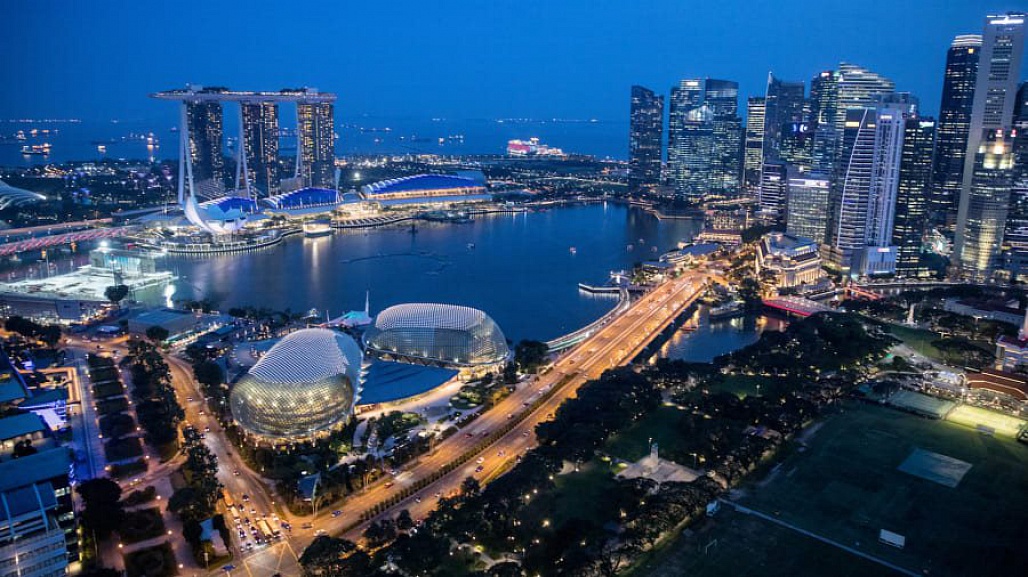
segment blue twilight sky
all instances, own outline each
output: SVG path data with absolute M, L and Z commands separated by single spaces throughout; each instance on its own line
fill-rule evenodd
M 264 90 L 304 84 L 340 94 L 338 116 L 445 118 L 558 117 L 627 121 L 628 89 L 635 82 L 665 93 L 677 78 L 706 76 L 739 81 L 741 97 L 761 94 L 768 70 L 786 79 L 805 79 L 844 60 L 867 66 L 894 79 L 898 88 L 919 95 L 928 114 L 937 112 L 946 49 L 955 34 L 980 32 L 986 12 L 1028 8 L 1028 0 L 817 0 L 644 0 L 308 1 L 175 1 L 1 0 L 0 23 L 5 38 L 0 91 L 0 117 L 78 117 L 86 120 L 174 118 L 174 108 L 147 98 L 149 92 L 192 83 Z

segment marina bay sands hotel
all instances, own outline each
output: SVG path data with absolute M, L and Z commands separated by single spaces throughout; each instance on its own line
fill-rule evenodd
M 188 160 L 191 164 L 193 185 L 197 194 L 206 197 L 217 197 L 225 192 L 225 163 L 223 154 L 224 116 L 223 103 L 238 102 L 240 132 L 237 147 L 236 191 L 256 191 L 265 196 L 307 187 L 335 188 L 334 149 L 334 104 L 337 96 L 310 88 L 288 89 L 272 92 L 235 91 L 224 88 L 188 85 L 184 88 L 151 94 L 153 98 L 182 102 L 180 129 L 183 133 L 183 144 L 188 139 Z M 283 103 L 295 103 L 298 142 L 294 178 L 282 178 L 279 166 L 279 106 Z

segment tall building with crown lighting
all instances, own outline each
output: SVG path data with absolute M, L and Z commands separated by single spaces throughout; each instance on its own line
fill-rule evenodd
M 245 102 L 240 104 L 243 127 L 243 143 L 250 180 L 259 191 L 265 195 L 272 195 L 278 193 L 280 180 L 279 165 L 279 105 L 274 102 Z
M 334 127 L 334 104 L 330 102 L 322 102 L 310 103 L 301 101 L 297 105 L 299 146 L 298 153 L 301 158 L 301 173 L 307 184 L 317 188 L 335 188 Z
M 659 184 L 661 178 L 664 98 L 643 86 L 632 86 L 631 91 L 629 149 L 629 167 L 631 180 L 639 185 L 651 186 Z

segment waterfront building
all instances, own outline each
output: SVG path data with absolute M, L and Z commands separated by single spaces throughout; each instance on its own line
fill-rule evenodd
M 305 184 L 312 187 L 332 189 L 336 188 L 335 177 L 334 136 L 334 102 L 306 102 L 301 100 L 297 105 L 299 145 L 298 150 L 298 175 L 302 175 Z M 316 95 L 317 91 L 311 92 Z
M 412 303 L 389 307 L 377 315 L 374 323 L 364 334 L 365 349 L 370 354 L 382 359 L 418 364 L 426 364 L 459 369 L 465 376 L 478 375 L 501 370 L 511 354 L 502 331 L 488 315 L 477 309 L 462 306 L 430 303 Z
M 964 170 L 964 158 L 967 148 L 971 114 L 982 42 L 982 35 L 960 35 L 955 38 L 947 52 L 938 124 L 929 212 L 932 223 L 951 231 L 955 226 Z
M 896 272 L 898 276 L 913 277 L 926 275 L 928 271 L 921 263 L 921 249 L 928 219 L 927 209 L 932 181 L 932 163 L 937 122 L 932 118 L 907 115 L 904 124 L 904 131 L 896 197 L 892 244 L 897 247 Z
M 348 335 L 328 329 L 310 328 L 291 333 L 273 346 L 230 391 L 230 405 L 233 419 L 247 435 L 259 442 L 274 445 L 282 445 L 319 437 L 345 426 L 353 415 L 355 404 L 361 392 L 363 355 L 357 343 Z
M 708 193 L 716 196 L 731 197 L 738 194 L 742 169 L 743 123 L 738 114 L 738 83 L 733 81 L 706 79 L 705 103 L 712 109 L 713 115 L 710 170 L 707 187 Z
M 762 238 L 756 253 L 755 267 L 757 273 L 767 272 L 774 277 L 774 285 L 779 289 L 791 289 L 816 284 L 825 276 L 821 266 L 818 243 L 811 239 L 783 233 L 769 233 Z
M 652 186 L 659 184 L 661 180 L 664 97 L 642 86 L 632 86 L 631 92 L 629 151 L 629 174 L 631 179 L 639 185 Z
M 793 236 L 809 238 L 818 243 L 825 243 L 828 220 L 828 211 L 831 182 L 827 174 L 815 173 L 801 173 L 789 171 L 786 196 L 787 200 L 786 221 L 787 233 Z
M 379 181 L 361 187 L 361 195 L 364 200 L 376 202 L 383 206 L 389 206 L 401 204 L 441 204 L 463 202 L 478 202 L 492 199 L 485 185 L 479 181 L 465 177 L 440 174 L 422 174 Z
M 1009 13 L 1005 15 L 991 15 L 986 18 L 972 104 L 968 140 L 965 156 L 952 261 L 957 264 L 956 271 L 961 277 L 983 280 L 991 278 L 999 264 L 999 249 L 1005 229 L 1013 177 L 1013 142 L 1017 131 L 1011 132 L 1020 69 L 1024 51 L 1026 14 L 1022 13 Z M 981 145 L 986 141 L 991 144 L 987 147 Z
M 745 130 L 743 160 L 744 166 L 743 185 L 748 193 L 753 194 L 760 190 L 760 173 L 763 162 L 763 151 L 765 108 L 765 102 L 763 97 L 750 97 L 747 101 L 747 118 Z
M 850 108 L 847 113 L 841 158 L 848 160 L 835 187 L 841 192 L 835 210 L 833 227 L 829 231 L 829 265 L 844 274 L 875 275 L 895 272 L 895 249 L 891 245 L 905 122 L 902 108 L 891 105 L 882 105 L 876 108 Z
M 203 197 L 214 197 L 224 192 L 223 120 L 223 108 L 220 101 L 208 99 L 185 100 L 186 114 L 186 125 L 184 129 L 188 131 L 188 154 L 192 162 L 192 178 L 198 194 Z M 191 87 L 196 94 L 218 94 L 226 91 L 221 88 Z
M 961 201 L 953 260 L 960 276 L 980 282 L 989 280 L 999 267 L 1001 250 L 1014 175 L 1014 158 L 1013 147 L 1016 130 L 993 129 L 984 131 L 983 138 L 977 139 L 979 147 L 974 156 L 970 174 L 971 188 Z
M 774 223 L 783 219 L 786 206 L 786 190 L 788 165 L 782 162 L 768 161 L 763 164 L 761 172 L 761 182 L 758 199 L 759 203 L 759 216 L 765 223 Z
M 240 104 L 243 141 L 248 180 L 264 195 L 269 196 L 278 192 L 280 183 L 279 162 L 279 105 L 271 100 L 262 102 L 244 102 Z

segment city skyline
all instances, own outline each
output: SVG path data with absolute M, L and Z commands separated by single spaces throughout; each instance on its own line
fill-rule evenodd
M 922 23 L 913 29 L 900 20 L 863 23 L 854 16 L 874 5 L 855 8 L 826 6 L 797 0 L 786 6 L 746 7 L 747 19 L 695 19 L 686 7 L 667 2 L 585 10 L 585 3 L 554 8 L 537 4 L 472 9 L 462 3 L 445 6 L 400 6 L 410 18 L 367 7 L 323 8 L 327 21 L 338 15 L 340 31 L 306 36 L 301 44 L 288 39 L 291 24 L 305 15 L 258 8 L 237 13 L 229 6 L 188 7 L 156 18 L 133 5 L 67 6 L 57 15 L 47 3 L 17 11 L 11 22 L 13 45 L 29 46 L 48 34 L 60 34 L 61 50 L 28 51 L 10 65 L 11 77 L 24 79 L 20 89 L 0 96 L 0 108 L 12 117 L 79 117 L 87 119 L 166 119 L 174 116 L 138 95 L 187 83 L 269 89 L 303 83 L 340 94 L 337 117 L 402 115 L 416 117 L 487 118 L 521 117 L 597 119 L 624 123 L 624 93 L 635 83 L 662 93 L 681 78 L 723 78 L 738 82 L 740 99 L 763 94 L 768 71 L 780 78 L 802 81 L 845 60 L 873 69 L 894 80 L 898 89 L 920 95 L 925 114 L 937 115 L 946 50 L 954 35 L 974 33 L 984 7 L 972 1 L 935 6 L 930 2 L 907 0 L 898 9 L 919 15 Z M 155 61 L 149 51 L 129 48 L 138 45 L 158 46 L 171 42 L 181 43 L 181 56 Z M 847 23 L 813 30 L 797 15 L 816 8 L 821 21 Z M 244 53 L 233 47 L 234 37 L 266 38 L 267 42 L 245 42 Z M 455 24 L 473 17 L 476 27 Z M 190 30 L 185 36 L 171 34 L 176 28 Z M 97 73 L 96 61 L 110 62 Z M 781 38 L 801 38 L 805 41 L 782 42 Z M 862 41 L 872 32 L 877 42 Z M 994 6 L 992 12 L 1016 7 Z

